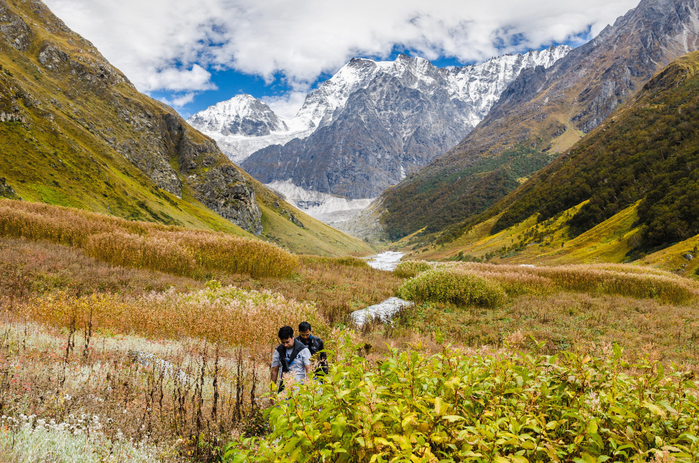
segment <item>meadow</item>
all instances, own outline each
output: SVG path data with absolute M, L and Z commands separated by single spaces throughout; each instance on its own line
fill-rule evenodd
M 699 286 L 695 281 L 649 267 L 609 264 L 544 267 L 463 263 L 404 262 L 393 273 L 374 270 L 358 257 L 333 258 L 291 254 L 267 243 L 223 234 L 134 222 L 64 208 L 0 201 L 0 461 L 354 461 L 605 461 L 692 461 L 698 457 L 695 372 L 699 371 Z M 324 384 L 302 385 L 281 402 L 269 393 L 269 362 L 279 326 L 308 320 L 331 352 L 332 374 Z M 348 313 L 399 294 L 417 303 L 397 315 L 392 324 L 370 323 L 360 331 L 349 329 Z

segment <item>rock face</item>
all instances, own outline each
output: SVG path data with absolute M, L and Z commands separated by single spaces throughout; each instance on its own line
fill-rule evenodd
M 518 179 L 512 177 L 513 163 L 493 162 L 513 151 L 527 154 L 564 152 L 585 134 L 595 128 L 618 107 L 627 101 L 657 72 L 673 60 L 699 47 L 699 0 L 643 0 L 638 6 L 606 28 L 590 42 L 572 51 L 548 68 L 540 67 L 525 69 L 502 94 L 487 116 L 462 142 L 415 175 L 385 193 L 381 203 L 386 207 L 381 219 L 392 238 L 399 238 L 427 226 L 427 232 L 437 232 L 482 212 L 518 186 Z
M 5 178 L 0 178 L 0 197 L 2 197 L 12 199 L 18 199 L 18 196 L 12 187 L 7 183 Z
M 258 234 L 262 233 L 261 212 L 256 202 L 253 186 L 212 141 L 194 130 L 172 109 L 139 93 L 122 73 L 111 65 L 90 42 L 71 31 L 38 0 L 26 0 L 15 3 L 0 0 L 0 55 L 9 62 L 22 62 L 25 69 L 33 73 L 33 77 L 17 76 L 5 69 L 0 76 L 0 123 L 22 122 L 39 119 L 49 121 L 55 140 L 62 140 L 61 149 L 79 152 L 101 168 L 117 170 L 107 162 L 95 162 L 96 153 L 108 160 L 121 156 L 138 168 L 158 188 L 182 199 L 186 191 L 207 207 L 246 230 Z M 267 129 L 241 119 L 238 125 L 242 133 L 258 133 Z M 57 157 L 60 150 L 51 147 Z M 124 176 L 134 176 L 121 171 Z M 58 181 L 53 186 L 62 187 Z
M 353 199 L 374 197 L 390 186 L 395 184 L 459 142 L 488 112 L 505 88 L 524 69 L 539 66 L 549 66 L 570 51 L 570 47 L 557 47 L 539 52 L 499 57 L 480 65 L 443 69 L 436 68 L 428 60 L 401 55 L 393 62 L 378 62 L 362 59 L 353 59 L 334 76 L 309 95 L 295 119 L 289 125 L 311 135 L 296 138 L 285 144 L 266 147 L 254 153 L 241 164 L 244 169 L 264 183 L 288 180 L 307 190 L 336 194 Z

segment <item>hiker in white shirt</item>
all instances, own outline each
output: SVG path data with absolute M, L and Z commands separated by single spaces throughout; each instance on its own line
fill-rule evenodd
M 281 392 L 284 388 L 283 377 L 292 373 L 295 382 L 303 382 L 310 377 L 311 367 L 311 354 L 308 348 L 302 343 L 294 338 L 293 328 L 289 326 L 285 326 L 280 329 L 278 334 L 281 344 L 274 350 L 271 367 L 271 381 L 275 383 L 279 380 L 279 371 L 281 365 L 282 380 L 279 384 L 278 392 Z

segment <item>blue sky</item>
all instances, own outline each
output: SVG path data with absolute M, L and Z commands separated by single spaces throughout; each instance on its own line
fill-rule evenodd
M 515 0 L 490 0 L 486 2 L 470 0 L 355 0 L 351 3 L 324 0 L 176 0 L 45 0 L 46 4 L 71 28 L 93 42 L 109 61 L 124 72 L 139 90 L 171 105 L 185 117 L 243 92 L 265 100 L 282 117 L 292 117 L 308 92 L 354 57 L 391 60 L 400 52 L 426 58 L 439 67 L 481 62 L 504 53 L 524 52 L 563 43 L 580 45 L 637 4 L 637 0 L 540 0 L 534 3 Z

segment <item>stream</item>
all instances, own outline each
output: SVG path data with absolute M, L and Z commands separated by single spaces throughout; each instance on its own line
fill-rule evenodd
M 393 271 L 397 266 L 401 259 L 405 254 L 400 252 L 388 251 L 371 257 L 367 258 L 367 261 L 370 266 L 376 269 L 387 271 Z

